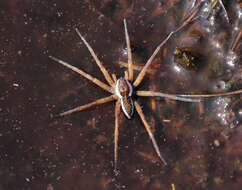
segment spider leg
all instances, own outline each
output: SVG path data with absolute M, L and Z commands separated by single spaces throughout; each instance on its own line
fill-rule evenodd
M 76 27 L 76 31 L 79 36 L 82 40 L 88 49 L 94 59 L 96 63 L 99 67 L 108 83 L 110 84 L 108 85 L 114 86 L 114 83 L 110 75 L 103 65 L 102 65 L 101 61 L 100 61 L 92 48 L 85 39 L 80 33 L 78 29 Z
M 69 64 L 68 63 L 61 60 L 52 56 L 50 56 L 48 57 L 55 61 L 61 64 L 66 67 L 71 69 L 73 71 L 78 73 L 87 79 L 91 81 L 103 89 L 111 93 L 113 93 L 112 88 L 99 80 L 98 79 L 93 77 L 89 74 L 88 74 L 81 70 L 76 67 L 73 66 Z
M 115 74 L 112 74 L 113 81 L 114 81 L 116 85 L 117 82 L 117 78 Z
M 137 87 L 142 81 L 149 67 L 152 63 L 152 62 L 157 54 L 165 43 L 170 39 L 172 35 L 178 32 L 191 22 L 198 18 L 197 16 L 195 19 L 193 19 L 199 10 L 199 7 L 195 9 L 191 14 L 177 29 L 170 32 L 167 36 L 157 47 L 151 56 L 148 60 L 145 65 L 141 71 L 133 84 L 134 87 Z
M 116 96 L 114 95 L 113 95 L 103 98 L 97 100 L 93 102 L 80 106 L 79 106 L 75 108 L 64 112 L 59 115 L 62 116 L 63 116 L 71 114 L 75 112 L 81 111 L 97 105 L 103 104 L 114 100 L 116 99 Z
M 226 10 L 222 1 L 220 0 L 219 0 L 219 4 L 220 4 L 224 12 L 225 17 L 228 23 L 229 23 L 229 18 Z
M 231 50 L 234 51 L 238 43 L 239 42 L 242 35 L 242 29 L 241 27 L 240 31 L 235 38 L 234 42 L 233 42 Z
M 134 65 L 133 63 L 133 70 L 136 71 L 134 70 L 139 71 L 141 71 L 143 67 L 144 66 L 138 65 Z M 121 67 L 125 67 L 128 68 L 128 63 L 122 61 L 118 61 L 118 63 Z M 155 70 L 151 68 L 150 67 L 147 71 L 147 73 L 151 73 L 155 72 Z
M 183 97 L 178 97 L 183 95 L 178 95 L 174 94 L 176 95 L 161 93 L 161 92 L 145 91 L 137 91 L 136 94 L 138 96 L 154 97 L 160 97 L 167 98 L 180 101 L 189 102 L 200 102 L 201 100 L 199 99 L 185 98 L 187 96 Z M 199 98 L 198 96 L 197 98 Z
M 129 80 L 129 75 L 127 71 L 124 72 L 125 76 L 125 79 L 128 80 Z
M 132 56 L 130 42 L 129 35 L 128 33 L 126 20 L 125 18 L 124 21 L 125 35 L 127 47 L 128 53 L 128 67 L 129 81 L 133 81 L 133 67 Z
M 207 98 L 211 97 L 226 96 L 240 94 L 242 94 L 242 89 L 238 90 L 230 92 L 225 92 L 221 93 L 211 94 L 197 95 L 199 94 L 195 95 L 188 95 L 182 94 L 177 96 L 183 97 L 187 97 L 190 98 L 188 97 L 195 98 Z
M 145 127 L 146 131 L 147 131 L 152 142 L 156 152 L 159 157 L 164 164 L 167 165 L 167 163 L 161 154 L 158 146 L 152 132 L 151 131 L 150 127 L 146 120 L 142 110 L 141 107 L 137 101 L 134 101 L 134 104 L 137 111 Z
M 115 125 L 114 140 L 114 169 L 116 172 L 117 168 L 118 154 L 118 146 L 119 130 L 119 120 L 120 108 L 121 104 L 120 99 L 116 102 L 115 111 Z
M 134 83 L 133 84 L 134 87 L 137 87 L 142 81 L 149 67 L 157 54 L 160 50 L 163 45 L 167 42 L 172 35 L 173 35 L 174 31 L 172 31 L 158 46 L 153 53 L 146 63 L 142 70 L 141 71 L 138 75 Z
M 200 17 L 199 15 L 197 16 L 196 16 L 200 8 L 202 7 L 203 3 L 202 1 L 201 3 L 200 3 L 189 13 L 187 15 L 185 19 L 186 20 L 183 20 L 182 24 L 174 31 L 175 33 L 179 31 L 191 22 L 194 21 Z M 213 3 L 214 2 L 209 3 L 212 5 Z

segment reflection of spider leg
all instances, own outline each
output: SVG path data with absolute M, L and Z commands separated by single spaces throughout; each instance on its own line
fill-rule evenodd
M 112 88 L 101 81 L 95 78 L 81 70 L 76 67 L 73 66 L 69 64 L 68 63 L 61 60 L 52 56 L 50 56 L 48 57 L 55 61 L 61 64 L 66 67 L 70 68 L 71 70 L 76 72 L 78 73 L 87 79 L 88 79 L 103 89 L 111 93 L 112 93 Z
M 96 100 L 96 101 L 83 105 L 67 111 L 60 114 L 60 116 L 68 115 L 72 113 L 84 110 L 93 106 L 99 105 L 105 103 L 112 101 L 116 99 L 116 96 L 114 95 L 112 95 L 110 96 Z
M 202 2 L 199 4 L 194 8 L 192 8 L 194 9 L 190 11 L 192 12 L 189 12 L 182 24 L 173 32 L 175 33 L 179 31 L 191 22 L 194 21 L 200 17 L 199 15 L 197 16 L 196 16 L 200 9 L 200 8 L 203 4 L 203 2 Z
M 161 92 L 145 91 L 137 91 L 136 94 L 137 96 L 141 96 L 156 97 L 160 97 L 167 98 L 180 101 L 189 102 L 198 102 L 202 101 L 199 99 L 195 99 L 182 97 L 178 97 L 181 95 L 176 95 L 161 93 Z M 199 98 L 198 96 L 197 98 Z
M 199 6 L 198 8 L 196 8 L 188 18 L 175 30 L 170 32 L 168 36 L 160 43 L 151 56 L 141 71 L 133 84 L 134 87 L 137 87 L 142 81 L 149 67 L 152 63 L 152 62 L 159 51 L 165 43 L 169 40 L 172 35 L 178 32 L 191 22 L 195 19 L 199 17 L 195 17 L 195 16 L 199 10 Z
M 139 115 L 145 127 L 146 131 L 147 131 L 152 142 L 154 147 L 157 154 L 165 165 L 167 165 L 166 161 L 165 160 L 161 154 L 155 139 L 152 132 L 151 131 L 150 127 L 146 120 L 142 110 L 141 107 L 137 101 L 134 101 L 134 104 Z
M 128 33 L 126 19 L 124 19 L 125 35 L 127 47 L 128 53 L 128 67 L 129 81 L 133 81 L 133 68 L 132 55 L 131 50 L 130 41 Z
M 238 33 L 233 41 L 233 43 L 231 48 L 232 52 L 233 50 L 234 52 L 237 45 L 240 40 L 240 39 L 242 36 L 242 28 L 241 28 L 239 33 Z
M 224 11 L 224 14 L 227 21 L 229 24 L 229 18 L 226 10 L 222 1 L 220 0 L 219 1 L 219 2 L 221 6 Z
M 121 103 L 119 99 L 116 103 L 115 110 L 115 125 L 114 140 L 114 166 L 115 170 L 117 169 L 118 153 L 118 146 L 119 130 L 118 132 L 119 126 L 119 121 L 120 109 Z
M 80 33 L 78 29 L 76 29 L 76 31 L 79 36 L 82 40 L 88 49 L 94 59 L 96 63 L 99 67 L 108 83 L 109 83 L 109 85 L 113 86 L 114 84 L 114 83 L 110 75 L 103 65 L 102 64 L 100 60 L 98 58 L 94 51 L 85 39 Z
M 242 89 L 234 91 L 230 92 L 227 92 L 212 94 L 196 95 L 188 95 L 182 94 L 177 96 L 183 97 L 187 97 L 190 98 L 188 97 L 195 98 L 207 98 L 211 97 L 226 96 L 240 94 L 242 94 Z

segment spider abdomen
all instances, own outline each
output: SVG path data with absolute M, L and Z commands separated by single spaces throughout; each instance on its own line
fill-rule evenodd
M 124 112 L 128 119 L 132 119 L 131 118 L 133 114 L 134 107 L 133 105 L 133 101 L 131 96 L 127 97 L 121 98 L 121 104 L 123 112 Z

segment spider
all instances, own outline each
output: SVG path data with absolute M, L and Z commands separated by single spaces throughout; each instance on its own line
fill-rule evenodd
M 184 24 L 176 30 L 171 32 L 166 38 L 166 39 L 159 44 L 138 75 L 136 79 L 134 79 L 133 68 L 133 63 L 131 50 L 130 41 L 128 33 L 126 20 L 124 18 L 124 23 L 125 37 L 127 46 L 128 54 L 128 69 L 124 73 L 124 77 L 117 79 L 115 74 L 110 75 L 108 71 L 104 67 L 92 48 L 85 39 L 80 33 L 77 28 L 76 31 L 78 35 L 84 43 L 87 48 L 94 59 L 99 68 L 103 74 L 108 84 L 105 83 L 78 68 L 71 65 L 70 64 L 50 55 L 49 58 L 79 74 L 87 79 L 91 81 L 104 90 L 112 94 L 104 98 L 99 99 L 92 102 L 72 109 L 59 114 L 60 116 L 64 116 L 80 111 L 85 110 L 91 107 L 113 101 L 116 101 L 115 110 L 115 119 L 114 142 L 114 169 L 116 170 L 117 166 L 118 156 L 118 149 L 119 127 L 118 117 L 120 113 L 121 107 L 123 112 L 128 119 L 131 119 L 133 115 L 135 108 L 151 140 L 156 153 L 162 162 L 166 165 L 168 164 L 162 155 L 158 147 L 157 143 L 151 130 L 151 128 L 147 121 L 140 105 L 134 97 L 134 95 L 141 97 L 147 96 L 152 97 L 160 97 L 167 98 L 180 101 L 191 102 L 198 102 L 202 101 L 198 98 L 205 97 L 212 97 L 220 95 L 228 95 L 241 93 L 241 90 L 230 93 L 217 94 L 205 95 L 188 95 L 168 94 L 160 92 L 148 91 L 137 91 L 135 90 L 140 84 L 143 80 L 148 68 L 161 48 L 167 41 L 171 36 L 185 26 L 187 24 Z

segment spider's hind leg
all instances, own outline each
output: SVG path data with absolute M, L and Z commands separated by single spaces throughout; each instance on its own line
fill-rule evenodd
M 118 146 L 119 130 L 119 119 L 120 111 L 121 103 L 119 99 L 116 103 L 115 110 L 115 124 L 114 139 L 114 169 L 116 172 L 117 168 L 118 154 Z
M 117 98 L 115 98 L 116 96 L 114 95 L 113 95 L 103 98 L 97 100 L 93 102 L 80 106 L 79 106 L 75 108 L 64 112 L 59 115 L 62 116 L 63 116 L 71 114 L 75 112 L 79 112 L 80 111 L 85 110 L 91 107 L 102 104 L 112 101 L 113 101 Z
M 141 119 L 149 136 L 153 144 L 153 146 L 157 154 L 161 160 L 164 164 L 165 165 L 167 165 L 167 163 L 161 153 L 155 139 L 150 127 L 146 120 L 141 107 L 137 101 L 134 101 L 134 104 L 139 116 L 140 116 Z

